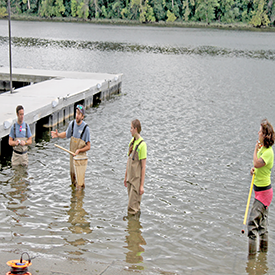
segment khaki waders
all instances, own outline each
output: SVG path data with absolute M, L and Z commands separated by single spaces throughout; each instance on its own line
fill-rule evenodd
M 71 150 L 74 154 L 78 148 L 79 149 L 80 149 L 86 146 L 86 143 L 82 139 L 76 138 L 72 136 L 70 142 L 70 152 Z M 73 162 L 73 157 L 74 156 L 70 155 L 70 172 L 71 180 L 72 184 L 76 186 L 77 184 L 76 179 L 75 170 Z M 82 152 L 77 155 L 79 156 L 86 156 L 86 152 Z M 86 186 L 84 185 L 84 183 L 82 187 Z
M 12 162 L 12 166 L 17 166 L 19 165 L 28 166 L 28 155 L 27 150 L 28 152 L 28 146 L 26 146 L 18 145 L 13 147 Z M 20 140 L 27 141 L 27 138 L 15 138 L 14 141 Z
M 140 211 L 140 207 L 141 199 L 142 195 L 138 194 L 140 193 L 141 173 L 141 162 L 139 159 L 138 154 L 136 151 L 138 147 L 143 140 L 136 146 L 136 147 L 129 156 L 129 160 L 127 166 L 127 180 L 126 178 L 127 183 L 128 197 L 129 198 L 128 205 L 128 213 L 131 214 L 136 214 Z

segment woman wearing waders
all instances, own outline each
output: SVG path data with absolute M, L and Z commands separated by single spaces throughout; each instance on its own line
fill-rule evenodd
M 28 124 L 24 122 L 24 110 L 23 106 L 19 105 L 16 107 L 17 121 L 11 128 L 9 136 L 9 145 L 13 147 L 12 162 L 12 166 L 19 166 L 17 165 L 27 166 L 28 164 L 28 145 L 32 144 L 32 136 L 29 125 Z
M 86 156 L 86 151 L 90 150 L 90 131 L 88 125 L 83 121 L 85 113 L 85 111 L 84 106 L 80 105 L 76 105 L 76 116 L 75 120 L 71 121 L 66 131 L 66 132 L 57 133 L 59 132 L 57 131 L 51 131 L 52 138 L 71 138 L 70 143 L 70 151 L 71 151 L 77 155 Z M 74 186 L 76 186 L 76 182 L 76 177 L 73 165 L 73 157 L 74 156 L 70 155 L 70 171 L 71 181 Z M 78 187 L 85 187 L 85 183 L 83 186 L 77 186 Z
M 141 130 L 141 126 L 140 121 L 136 119 L 132 121 L 130 131 L 133 138 L 132 139 L 129 144 L 128 158 L 127 163 L 124 182 L 125 187 L 127 187 L 129 200 L 128 203 L 128 213 L 133 215 L 140 214 L 140 208 L 141 198 L 144 193 L 144 185 L 146 165 L 147 152 L 147 148 L 146 144 L 143 139 L 140 135 Z
M 257 234 L 259 237 L 259 250 L 263 252 L 267 252 L 268 246 L 268 232 L 267 228 L 268 222 L 268 208 L 271 203 L 273 195 L 273 190 L 271 186 L 271 180 L 270 178 L 272 166 L 273 168 L 274 156 L 272 146 L 274 143 L 275 136 L 273 127 L 265 118 L 261 123 L 260 129 L 258 133 L 259 137 L 259 141 L 256 143 L 253 156 L 253 162 L 254 166 L 251 170 L 251 175 L 255 174 L 253 190 L 254 188 L 255 198 L 250 214 L 248 222 L 249 253 L 249 257 L 250 257 L 256 254 L 257 246 Z

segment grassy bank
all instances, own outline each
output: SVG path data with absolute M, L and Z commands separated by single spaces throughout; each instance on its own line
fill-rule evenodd
M 184 21 L 166 22 L 165 21 L 155 22 L 141 23 L 138 21 L 133 20 L 113 19 L 86 19 L 88 20 L 72 17 L 56 17 L 48 18 L 31 15 L 12 15 L 10 20 L 34 21 L 59 22 L 68 22 L 100 24 L 118 25 L 135 26 L 143 26 L 166 27 L 191 28 L 207 28 L 218 29 L 235 30 L 256 31 L 273 32 L 275 31 L 275 27 L 266 27 L 256 28 L 251 25 L 244 23 L 234 23 L 228 24 L 216 22 L 215 23 L 193 22 L 182 22 Z M 1 20 L 8 20 L 5 18 Z

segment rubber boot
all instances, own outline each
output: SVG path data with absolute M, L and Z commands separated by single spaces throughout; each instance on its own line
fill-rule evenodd
M 251 259 L 255 257 L 257 248 L 257 244 L 256 239 L 254 239 L 248 238 L 249 242 L 248 240 L 248 257 Z
M 268 234 L 262 234 L 261 236 L 260 234 L 259 241 L 259 250 L 262 252 L 267 252 L 268 250 Z

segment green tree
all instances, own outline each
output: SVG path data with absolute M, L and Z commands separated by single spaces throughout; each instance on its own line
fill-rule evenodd
M 239 8 L 234 8 L 235 1 L 233 0 L 220 0 L 219 4 L 219 8 L 216 15 L 217 19 L 218 20 L 225 23 L 230 23 L 234 22 L 235 18 L 239 16 L 238 9 Z
M 184 21 L 189 21 L 191 13 L 192 7 L 196 6 L 195 5 L 195 1 L 193 0 L 183 0 L 182 7 L 182 12 Z
M 55 0 L 55 16 L 59 17 L 63 17 L 61 16 L 64 15 L 65 11 L 65 7 L 63 3 L 63 0 Z
M 20 14 L 26 12 L 30 14 L 36 14 L 38 11 L 39 6 L 40 2 L 40 0 L 16 0 L 18 1 L 14 1 L 16 12 Z M 11 6 L 13 3 L 12 2 L 11 0 Z
M 102 13 L 101 13 L 103 18 L 109 18 L 107 10 L 105 6 L 103 5 L 101 8 Z
M 89 7 L 89 18 L 100 18 L 100 16 L 102 12 L 101 8 L 104 4 L 105 3 L 101 0 L 90 0 L 88 5 Z M 105 6 L 107 14 L 109 14 L 109 11 L 106 5 Z
M 131 18 L 130 17 L 131 15 L 130 10 L 126 7 L 122 9 L 121 14 L 122 18 L 125 19 Z
M 0 18 L 4 18 L 4 17 L 8 16 L 7 9 L 5 7 L 1 7 L 0 10 Z
M 270 21 L 267 15 L 267 4 L 265 0 L 253 0 L 255 10 L 253 11 L 252 12 L 252 18 L 250 22 L 254 27 L 268 26 L 270 22 Z
M 215 19 L 215 9 L 220 6 L 219 5 L 218 0 L 198 0 L 197 2 L 196 0 L 195 15 L 195 19 L 201 21 L 203 21 L 209 23 L 214 19 Z
M 130 5 L 130 9 L 132 13 L 132 19 L 136 19 L 135 20 L 139 19 L 139 12 L 141 4 L 141 0 L 131 0 Z
M 76 0 L 71 0 L 71 15 L 74 17 L 78 16 L 77 15 L 77 8 L 78 4 Z
M 111 6 L 110 12 L 110 15 L 108 15 L 112 18 L 120 18 L 122 17 L 121 14 L 123 8 L 122 3 L 120 0 L 116 0 L 118 1 L 114 1 L 110 6 Z
M 166 17 L 166 12 L 165 1 L 161 0 L 151 0 L 150 5 L 153 9 L 153 12 L 156 19 L 156 21 L 165 21 Z
M 239 0 L 235 2 L 235 7 L 239 9 L 239 18 L 237 18 L 237 20 L 242 22 L 247 23 L 250 21 L 251 17 L 251 13 L 253 6 L 252 0 Z
M 155 22 L 156 20 L 153 9 L 150 5 L 148 5 L 146 19 L 148 22 Z
M 88 4 L 84 2 L 80 2 L 77 6 L 77 9 L 76 13 L 79 18 L 87 19 L 89 15 L 89 8 Z
M 54 1 L 56 0 L 43 0 L 40 7 L 39 11 L 39 15 L 43 17 L 50 17 L 55 16 L 55 12 Z
M 267 13 L 270 20 L 271 24 L 275 25 L 275 2 L 274 0 L 270 0 L 268 3 L 268 13 Z
M 167 20 L 165 21 L 169 22 L 173 22 L 177 19 L 173 12 L 170 12 L 168 9 L 167 14 Z
M 64 16 L 67 17 L 71 16 L 71 0 L 65 0 L 64 3 L 65 11 L 64 12 Z
M 149 5 L 148 0 L 145 0 L 145 1 L 144 5 L 141 5 L 140 8 L 140 16 L 139 21 L 142 22 L 154 22 L 156 21 L 156 17 L 155 19 L 153 8 Z

